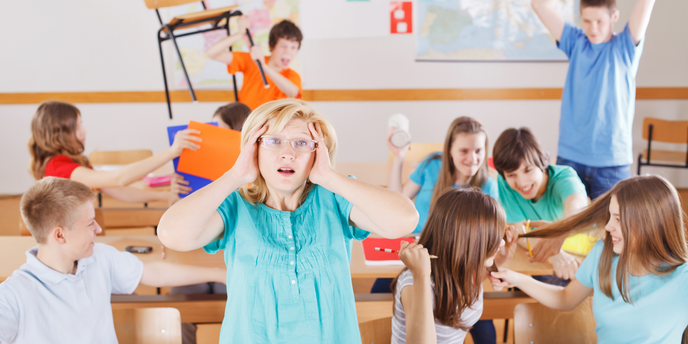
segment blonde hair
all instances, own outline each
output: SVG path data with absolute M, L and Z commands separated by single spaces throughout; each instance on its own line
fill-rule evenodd
M 79 220 L 77 209 L 84 204 L 95 200 L 95 194 L 90 188 L 83 184 L 68 179 L 53 177 L 46 177 L 36 182 L 22 197 L 20 203 L 21 216 L 35 240 L 40 244 L 45 244 L 52 229 L 58 226 L 69 229 Z
M 304 101 L 290 98 L 268 102 L 260 106 L 253 111 L 246 120 L 242 129 L 241 140 L 242 147 L 246 145 L 250 137 L 268 121 L 274 119 L 274 123 L 272 123 L 264 135 L 273 135 L 282 131 L 287 124 L 293 119 L 300 119 L 304 121 L 308 124 L 313 123 L 319 123 L 321 128 L 325 144 L 328 150 L 331 165 L 334 167 L 337 148 L 337 138 L 334 128 L 312 107 Z M 242 186 L 239 191 L 242 197 L 249 202 L 258 203 L 264 203 L 268 196 L 268 191 L 266 183 L 260 172 L 258 177 L 250 186 L 246 185 Z M 312 183 L 307 179 L 306 187 L 300 201 L 303 201 L 312 187 Z M 324 142 L 318 142 L 319 145 Z
M 601 231 L 610 220 L 609 205 L 612 197 L 616 196 L 619 207 L 620 228 L 623 235 L 623 251 L 619 254 L 614 253 L 611 235 L 605 231 L 604 245 L 599 264 L 599 285 L 604 294 L 613 299 L 611 277 L 613 257 L 619 256 L 616 274 L 616 283 L 624 302 L 632 303 L 631 287 L 628 274 L 635 269 L 642 268 L 656 275 L 666 275 L 671 273 L 679 266 L 688 262 L 688 248 L 686 241 L 685 214 L 682 209 L 680 199 L 676 190 L 666 179 L 658 176 L 637 176 L 619 182 L 609 191 L 598 198 L 589 206 L 577 214 L 546 226 L 519 237 L 553 237 L 588 231 L 596 226 Z
M 47 164 L 52 157 L 59 155 L 65 155 L 84 167 L 89 167 L 89 163 L 87 157 L 82 154 L 84 151 L 84 146 L 76 137 L 77 124 L 79 119 L 80 113 L 78 109 L 72 104 L 56 101 L 47 101 L 40 104 L 32 119 L 31 125 L 32 135 L 29 140 L 28 144 L 31 157 L 29 169 L 33 177 L 38 180 L 44 177 Z

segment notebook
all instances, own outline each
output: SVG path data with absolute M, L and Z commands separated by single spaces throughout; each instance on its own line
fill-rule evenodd
M 192 175 L 187 173 L 181 172 L 178 170 L 178 166 L 180 158 L 178 157 L 173 160 L 174 169 L 176 173 L 182 176 L 185 180 L 189 182 L 188 186 L 192 188 L 192 191 L 187 194 L 179 194 L 179 198 L 183 198 L 198 190 L 212 182 L 212 180 Z M 176 133 L 181 130 L 187 129 L 188 125 L 180 125 L 178 126 L 173 126 L 167 127 L 168 136 L 169 144 L 172 145 L 175 137 Z M 207 124 L 217 126 L 217 122 L 211 122 Z
M 241 151 L 241 132 L 193 121 L 190 121 L 188 128 L 200 131 L 198 135 L 202 140 L 199 149 L 194 151 L 185 149 L 181 152 L 178 168 L 179 171 L 212 180 L 217 180 L 226 172 L 232 168 Z
M 362 241 L 364 257 L 366 265 L 398 265 L 403 266 L 404 264 L 399 258 L 397 253 L 392 253 L 381 251 L 375 251 L 375 247 L 378 247 L 382 249 L 388 248 L 394 250 L 400 250 L 400 243 L 402 240 L 411 243 L 415 242 L 414 238 L 400 238 L 396 239 L 376 238 L 369 238 Z

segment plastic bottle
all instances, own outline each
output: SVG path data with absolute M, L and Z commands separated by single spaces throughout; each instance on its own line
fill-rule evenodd
M 400 148 L 410 144 L 411 138 L 409 131 L 409 121 L 407 117 L 402 114 L 398 113 L 391 116 L 388 121 L 388 128 L 395 127 L 397 128 L 392 134 L 390 141 L 393 145 Z

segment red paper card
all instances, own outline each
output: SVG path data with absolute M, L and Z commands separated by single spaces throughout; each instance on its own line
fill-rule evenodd
M 392 253 L 381 251 L 376 251 L 374 247 L 378 247 L 381 249 L 385 249 L 400 250 L 400 243 L 402 240 L 411 243 L 415 242 L 414 238 L 400 238 L 396 239 L 376 238 L 369 238 L 362 241 L 365 263 L 367 265 L 404 265 L 399 258 L 397 253 Z
M 407 34 L 412 33 L 413 29 L 412 14 L 412 2 L 404 1 L 406 2 L 390 2 L 391 28 L 391 34 Z
M 198 122 L 191 121 L 188 128 L 200 131 L 198 135 L 202 140 L 199 149 L 195 151 L 184 149 L 180 156 L 178 167 L 178 171 L 215 181 L 227 171 L 232 168 L 238 157 L 241 150 L 241 132 Z

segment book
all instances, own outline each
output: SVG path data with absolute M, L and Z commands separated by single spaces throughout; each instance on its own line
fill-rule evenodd
M 366 265 L 397 265 L 404 266 L 403 262 L 398 258 L 398 253 L 393 253 L 381 251 L 376 251 L 375 248 L 399 250 L 402 240 L 411 243 L 415 242 L 414 238 L 400 238 L 396 239 L 376 238 L 369 238 L 362 241 L 363 250 L 365 262 Z
M 182 176 L 185 180 L 189 182 L 188 186 L 193 189 L 187 194 L 179 194 L 179 198 L 183 198 L 198 190 L 212 182 L 212 180 L 196 176 L 188 173 L 180 172 L 178 168 L 180 157 L 178 157 L 173 160 L 174 169 L 176 173 Z M 188 125 L 179 125 L 177 126 L 173 126 L 167 127 L 168 136 L 169 144 L 172 145 L 175 137 L 176 133 L 181 130 L 187 129 Z M 217 122 L 211 122 L 207 124 L 217 126 Z
M 194 151 L 186 149 L 181 152 L 178 167 L 178 171 L 211 180 L 216 180 L 233 167 L 241 151 L 241 132 L 198 122 L 190 121 L 188 128 L 200 131 L 198 135 L 202 140 L 200 143 L 200 148 Z

